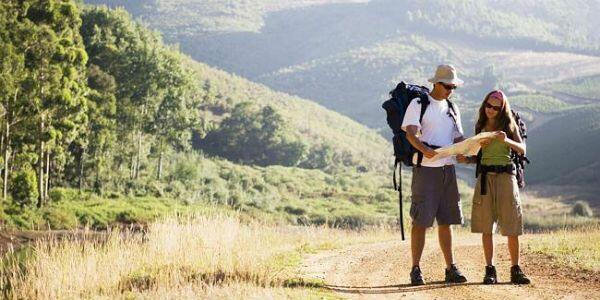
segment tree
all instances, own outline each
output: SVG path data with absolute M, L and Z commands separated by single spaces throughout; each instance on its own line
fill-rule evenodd
M 86 91 L 85 78 L 85 68 L 87 57 L 81 38 L 77 29 L 82 24 L 75 4 L 70 1 L 61 1 L 57 0 L 41 1 L 17 1 L 21 12 L 23 28 L 19 33 L 19 44 L 25 56 L 25 65 L 27 73 L 25 83 L 29 107 L 30 121 L 36 123 L 35 130 L 37 149 L 38 195 L 39 193 L 38 208 L 44 204 L 48 191 L 52 159 L 52 155 L 61 155 L 65 146 L 76 135 L 76 131 L 85 123 L 85 109 L 86 101 L 84 95 Z
M 3 58 L 0 64 L 0 88 L 2 115 L 2 123 L 1 148 L 3 160 L 3 179 L 2 198 L 6 199 L 8 191 L 8 186 L 10 174 L 10 154 L 13 148 L 11 145 L 12 137 L 11 135 L 12 127 L 23 119 L 23 109 L 27 103 L 22 103 L 20 95 L 22 82 L 24 77 L 24 56 L 15 46 L 9 30 L 2 30 L 0 33 L 0 57 Z M 8 2 L 0 3 L 0 28 L 16 30 L 20 26 L 17 20 L 18 12 L 15 7 Z
M 159 132 L 165 133 L 157 126 L 156 117 L 163 121 L 169 119 L 171 115 L 182 116 L 178 113 L 169 111 L 171 109 L 179 109 L 177 102 L 181 100 L 184 94 L 183 87 L 188 84 L 178 58 L 170 54 L 168 49 L 163 45 L 158 34 L 147 29 L 136 23 L 132 22 L 127 13 L 123 9 L 112 10 L 96 7 L 85 11 L 81 31 L 90 56 L 90 63 L 97 65 L 101 70 L 114 77 L 117 84 L 115 94 L 118 102 L 117 111 L 117 121 L 119 125 L 118 141 L 123 144 L 123 149 L 128 149 L 126 154 L 129 158 L 130 174 L 131 179 L 139 178 L 143 156 L 142 149 L 147 136 Z M 164 139 L 156 143 L 161 150 L 165 142 Z M 165 115 L 167 119 L 160 119 L 160 115 Z
M 115 96 L 116 84 L 114 77 L 102 71 L 98 66 L 91 64 L 88 68 L 88 79 L 87 83 L 90 89 L 88 97 L 88 125 L 82 132 L 78 139 L 72 144 L 72 152 L 75 156 L 75 166 L 72 178 L 77 178 L 77 186 L 82 190 L 84 183 L 84 178 L 86 178 L 86 170 L 89 169 L 94 171 L 93 187 L 97 193 L 100 193 L 102 184 L 101 179 L 102 175 L 109 167 L 110 160 L 109 155 L 115 144 L 117 139 L 116 132 L 117 127 L 116 120 L 116 113 L 117 109 Z M 89 156 L 89 160 L 85 161 L 87 156 Z M 86 168 L 86 164 L 89 164 L 89 168 Z
M 179 151 L 190 150 L 192 133 L 201 131 L 201 120 L 198 109 L 201 99 L 195 92 L 193 88 L 192 72 L 183 66 L 180 56 L 175 51 L 162 51 L 159 57 L 158 88 L 162 91 L 159 97 L 159 104 L 154 113 L 153 117 L 148 125 L 147 132 L 154 137 L 154 143 L 153 152 L 158 153 L 158 161 L 156 177 L 160 181 L 162 175 L 165 147 Z
M 221 156 L 234 161 L 265 166 L 275 164 L 290 166 L 296 166 L 306 153 L 306 146 L 296 138 L 291 136 L 288 131 L 287 126 L 280 114 L 268 105 L 259 110 L 250 103 L 246 102 L 235 106 L 230 116 L 224 119 L 219 126 L 219 128 L 209 132 L 199 147 L 209 153 Z

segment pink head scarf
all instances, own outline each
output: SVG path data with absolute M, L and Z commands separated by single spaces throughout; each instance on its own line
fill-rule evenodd
M 502 101 L 502 107 L 504 108 L 506 101 L 506 95 L 500 90 L 493 90 L 489 95 L 488 99 L 490 98 L 494 98 L 498 99 Z

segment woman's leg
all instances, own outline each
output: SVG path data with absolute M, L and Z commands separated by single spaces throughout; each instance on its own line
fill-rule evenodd
M 511 260 L 511 264 L 512 266 L 519 265 L 519 240 L 518 235 L 513 235 L 515 236 L 508 236 L 508 246 Z
M 494 249 L 493 240 L 493 236 L 491 233 L 487 234 L 488 233 L 483 233 L 482 236 L 482 240 L 484 252 L 487 267 L 488 266 L 492 266 L 493 264 L 493 258 L 494 254 L 493 253 Z
M 483 284 L 497 284 L 497 276 L 496 271 L 493 260 L 494 260 L 494 256 L 493 251 L 494 251 L 493 238 L 493 233 L 482 233 L 482 242 L 484 250 L 484 254 L 486 262 L 485 273 L 483 280 Z
M 511 268 L 511 282 L 515 284 L 528 284 L 532 281 L 524 274 L 519 265 L 519 242 L 518 235 L 513 236 L 508 236 L 508 246 L 511 258 L 512 267 Z

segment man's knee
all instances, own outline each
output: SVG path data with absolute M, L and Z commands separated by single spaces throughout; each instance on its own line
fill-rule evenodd
M 412 231 L 415 232 L 421 233 L 425 233 L 428 227 L 420 225 L 413 223 L 412 226 Z
M 438 225 L 437 228 L 438 226 L 438 231 L 447 231 L 451 230 L 451 225 Z
M 439 236 L 444 237 L 451 239 L 452 237 L 452 229 L 451 225 L 438 225 L 438 232 Z

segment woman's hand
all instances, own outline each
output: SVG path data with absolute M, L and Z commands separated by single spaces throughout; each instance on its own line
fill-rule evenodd
M 464 164 L 468 164 L 469 162 L 469 160 L 467 156 L 461 154 L 457 154 L 456 157 L 458 163 Z
M 500 141 L 503 142 L 505 142 L 507 138 L 507 136 L 505 132 L 503 131 L 497 131 L 495 134 L 495 138 Z
M 491 138 L 487 138 L 479 140 L 479 144 L 483 147 L 489 145 L 492 140 Z

